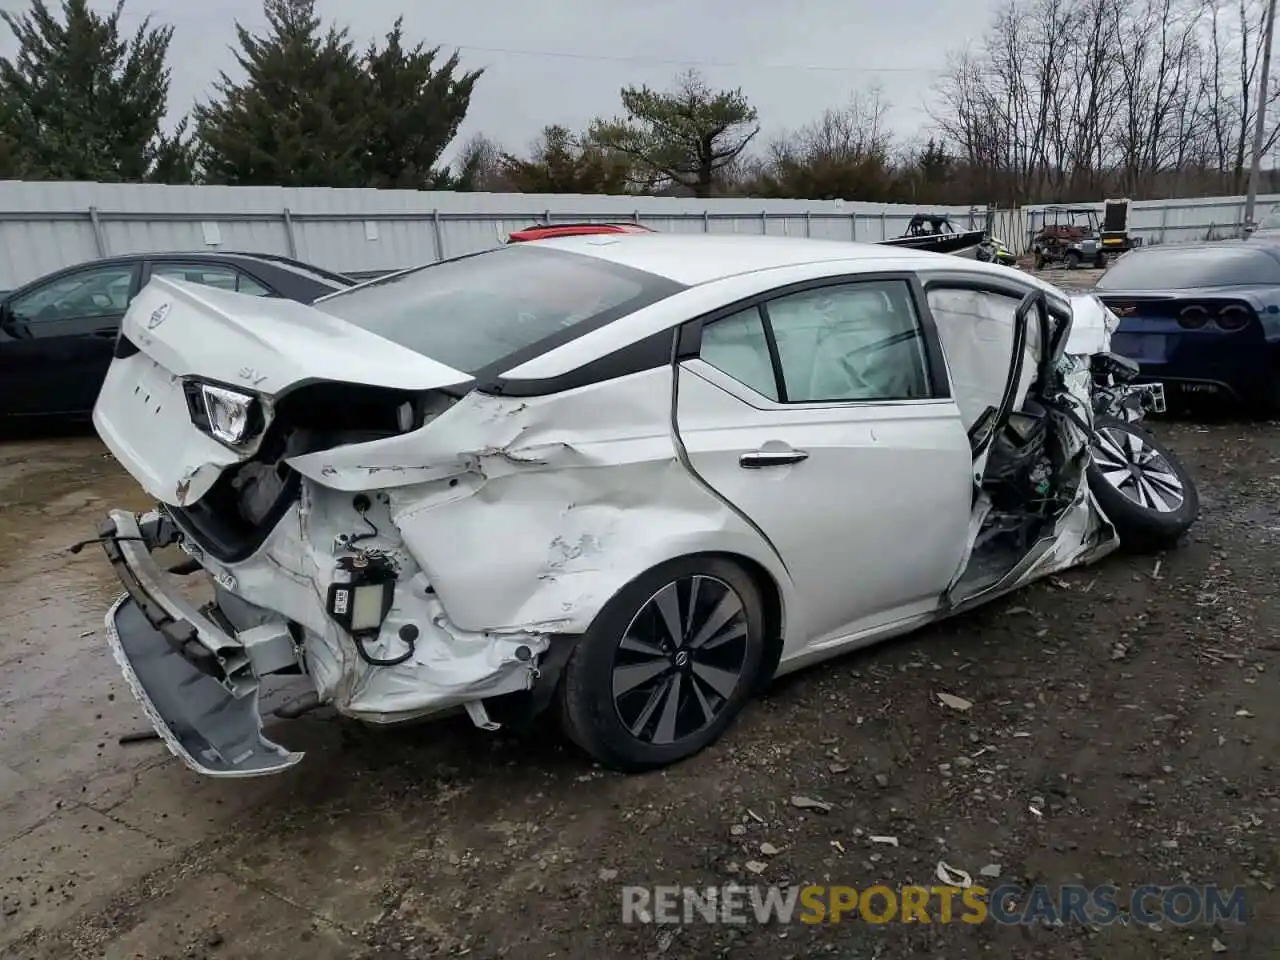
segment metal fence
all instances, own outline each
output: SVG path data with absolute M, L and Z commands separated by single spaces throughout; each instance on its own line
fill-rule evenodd
M 786 235 L 871 242 L 901 235 L 914 212 L 935 208 L 836 201 L 693 200 L 653 197 L 460 193 L 349 189 L 0 182 L 0 288 L 11 288 L 57 268 L 103 256 L 146 251 L 235 250 L 286 254 L 331 269 L 354 273 L 385 271 L 489 248 L 502 243 L 510 232 L 539 222 L 634 221 L 664 232 Z M 986 213 L 969 207 L 940 207 L 959 224 L 981 223 Z
M 312 188 L 188 186 L 0 181 L 0 289 L 11 288 L 66 265 L 115 254 L 181 250 L 237 250 L 287 254 L 331 269 L 353 273 L 381 272 L 492 247 L 502 242 L 510 232 L 536 222 L 635 221 L 665 232 L 794 236 L 872 242 L 901 235 L 913 213 L 944 212 L 962 229 L 985 224 L 986 208 L 945 206 L 937 207 L 834 201 L 663 198 L 619 196 L 496 194 Z M 1244 197 L 1134 202 L 1130 227 L 1149 244 L 1236 235 L 1240 232 Z M 1019 253 L 1028 248 L 1031 208 L 997 211 L 993 231 Z M 1265 212 L 1280 196 L 1258 198 Z
M 1131 235 L 1141 238 L 1145 245 L 1235 238 L 1243 235 L 1245 198 L 1240 197 L 1191 198 L 1134 202 L 1130 204 L 1128 226 Z M 1027 253 L 1035 229 L 1044 224 L 1043 213 L 1048 205 L 1030 205 L 1022 208 L 996 211 L 992 227 L 993 234 L 1001 238 L 1016 253 Z M 1258 196 L 1256 216 L 1261 217 L 1280 201 L 1280 195 Z M 1072 209 L 1092 209 L 1101 221 L 1105 203 L 1071 204 Z

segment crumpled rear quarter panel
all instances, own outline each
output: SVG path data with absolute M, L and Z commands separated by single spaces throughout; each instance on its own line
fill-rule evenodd
M 574 390 L 539 398 L 502 398 L 473 392 L 419 431 L 393 438 L 311 454 L 289 462 L 313 482 L 346 490 L 386 490 L 392 518 L 408 550 L 426 574 L 451 622 L 465 631 L 582 633 L 614 592 L 644 571 L 673 557 L 706 551 L 738 553 L 762 565 L 780 585 L 785 605 L 788 587 L 779 561 L 754 531 L 693 477 L 678 458 L 671 425 L 672 371 L 665 367 Z

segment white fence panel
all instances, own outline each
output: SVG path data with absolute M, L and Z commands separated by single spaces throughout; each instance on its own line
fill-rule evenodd
M 636 221 L 664 232 L 767 235 L 874 241 L 901 235 L 913 214 L 936 208 L 837 201 L 726 199 L 707 200 L 622 196 L 493 194 L 346 189 L 19 182 L 0 182 L 0 289 L 8 289 L 69 264 L 115 254 L 181 250 L 239 250 L 287 254 L 334 270 L 356 272 L 394 269 L 497 246 L 514 230 L 539 222 Z M 969 207 L 936 207 L 963 225 L 982 218 Z
M 135 252 L 189 250 L 259 251 L 290 255 L 334 270 L 358 272 L 395 269 L 497 246 L 513 231 L 537 222 L 632 221 L 671 233 L 757 234 L 869 242 L 900 236 L 915 212 L 944 212 L 962 229 L 984 225 L 986 209 L 960 206 L 935 207 L 854 202 L 726 198 L 709 200 L 622 196 L 497 194 L 313 188 L 185 186 L 0 181 L 0 289 L 9 289 L 56 269 L 102 256 Z M 1131 208 L 1131 230 L 1146 243 L 1180 242 L 1240 235 L 1244 201 L 1242 196 L 1135 202 Z M 995 211 L 992 232 L 1019 254 L 1028 250 L 1033 207 Z M 1280 201 L 1280 194 L 1259 198 L 1259 215 Z M 1103 204 L 1091 204 L 1101 217 Z

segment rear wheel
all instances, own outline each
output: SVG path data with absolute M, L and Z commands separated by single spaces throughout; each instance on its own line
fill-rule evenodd
M 765 619 L 756 583 L 737 564 L 721 559 L 692 557 L 669 562 L 637 578 L 617 593 L 597 616 L 568 662 L 560 689 L 561 716 L 567 735 L 598 762 L 621 770 L 640 770 L 668 765 L 694 755 L 719 738 L 750 696 L 765 648 Z
M 1081 266 L 1082 258 L 1080 253 L 1075 250 L 1071 250 L 1066 253 L 1065 260 L 1067 268 L 1071 270 L 1077 269 Z
M 1139 551 L 1157 550 L 1169 546 L 1191 527 L 1199 512 L 1198 492 L 1191 477 L 1175 456 L 1146 431 L 1136 425 L 1114 418 L 1098 418 L 1095 422 L 1095 438 L 1092 450 L 1093 459 L 1088 469 L 1088 480 L 1091 491 L 1116 529 L 1124 547 Z

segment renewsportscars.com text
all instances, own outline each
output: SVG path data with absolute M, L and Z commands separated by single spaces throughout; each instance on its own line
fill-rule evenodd
M 1117 887 L 1068 885 L 1058 887 L 1002 885 L 994 888 L 943 886 L 866 887 L 815 885 L 772 886 L 732 884 L 718 887 L 626 886 L 621 889 L 623 923 L 662 924 L 833 923 L 856 920 L 871 923 L 996 923 L 1013 925 L 1043 922 L 1088 925 L 1133 922 L 1146 925 L 1162 922 L 1180 926 L 1247 920 L 1243 887 L 1143 885 L 1124 897 Z

